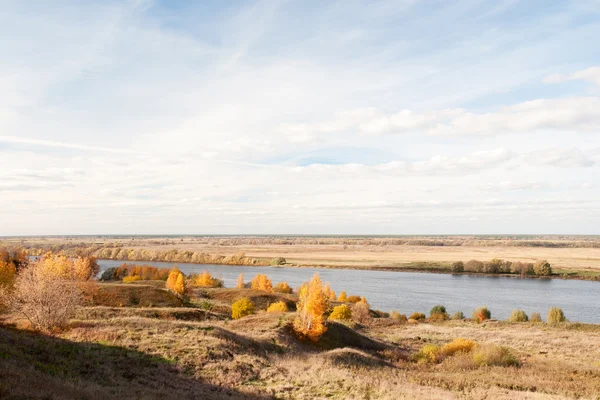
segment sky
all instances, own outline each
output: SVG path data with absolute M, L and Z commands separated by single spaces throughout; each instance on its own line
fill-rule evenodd
M 396 1 L 143 1 L 36 1 L 0 0 L 0 235 L 137 234 L 600 234 L 600 0 Z

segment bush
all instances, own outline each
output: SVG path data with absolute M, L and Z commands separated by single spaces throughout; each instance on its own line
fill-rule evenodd
M 185 278 L 183 274 L 179 270 L 176 265 L 170 272 L 167 280 L 165 286 L 170 291 L 179 296 L 183 296 L 186 293 L 187 289 Z
M 284 301 L 278 301 L 280 302 L 276 302 L 269 305 L 266 311 L 269 312 L 285 312 L 289 311 L 287 305 Z
M 539 260 L 534 263 L 533 268 L 536 275 L 543 276 L 548 276 L 552 275 L 552 269 L 550 263 L 549 263 L 545 260 Z
M 286 283 L 288 282 L 279 282 L 273 287 L 273 291 L 276 292 L 280 293 L 289 294 L 293 293 L 293 289 Z
M 440 347 L 436 345 L 430 344 L 425 344 L 414 357 L 416 361 L 420 362 L 435 363 L 440 360 Z
M 268 292 L 272 292 L 273 291 L 272 287 L 272 283 L 271 281 L 266 275 L 262 274 L 257 274 L 255 278 L 251 280 L 251 288 L 255 290 L 259 290 Z
M 547 321 L 550 324 L 554 324 L 564 322 L 566 321 L 566 318 L 562 309 L 554 307 L 549 310 L 548 314 Z
M 448 314 L 435 313 L 430 316 L 428 320 L 430 322 L 440 322 L 445 321 L 449 318 L 448 315 Z
M 530 322 L 539 323 L 539 322 L 543 322 L 541 316 L 542 315 L 538 312 L 533 312 L 535 313 L 532 313 L 530 318 Z
M 452 319 L 455 320 L 461 320 L 465 319 L 465 316 L 463 312 L 461 311 L 457 311 L 452 315 Z
M 334 307 L 328 319 L 331 320 L 344 321 L 348 321 L 352 319 L 352 310 L 345 304 L 343 304 L 338 306 Z
M 82 301 L 81 290 L 75 280 L 68 280 L 59 275 L 50 273 L 43 262 L 38 262 L 22 269 L 15 279 L 13 289 L 0 288 L 0 300 L 10 308 L 26 317 L 29 321 L 33 329 L 48 331 L 60 330 L 67 326 L 69 321 Z
M 470 260 L 464 266 L 466 271 L 473 272 L 483 272 L 484 268 L 484 263 L 480 261 L 476 260 Z
M 465 271 L 465 266 L 463 262 L 461 261 L 457 261 L 452 264 L 452 271 L 456 273 L 461 273 Z
M 472 340 L 460 338 L 458 338 L 445 345 L 441 348 L 440 353 L 444 356 L 451 356 L 457 353 L 462 352 L 466 353 L 471 351 L 476 345 L 476 342 Z
M 201 274 L 197 275 L 191 277 L 192 283 L 194 286 L 206 288 L 210 288 L 223 287 L 224 285 L 223 281 L 219 279 L 213 277 L 209 272 L 205 270 Z
M 132 276 L 127 276 L 122 279 L 122 282 L 126 283 L 138 281 L 142 280 L 142 278 L 138 275 L 134 275 Z
M 479 322 L 480 323 L 491 318 L 491 312 L 484 306 L 485 307 L 480 307 L 475 310 L 472 314 L 472 319 Z
M 362 324 L 368 323 L 371 319 L 370 309 L 368 304 L 360 302 L 358 302 L 352 305 L 352 317 L 355 322 Z
M 477 346 L 473 355 L 473 362 L 478 366 L 500 366 L 505 367 L 514 366 L 518 366 L 519 362 L 516 358 L 507 348 L 499 346 L 488 345 L 486 346 Z
M 248 315 L 254 314 L 254 310 L 255 308 L 253 303 L 247 298 L 243 298 L 236 301 L 232 304 L 232 319 L 238 319 Z
M 423 320 L 427 317 L 426 316 L 424 313 L 416 312 L 415 312 L 410 315 L 409 319 L 416 320 L 416 321 Z
M 286 259 L 282 257 L 276 257 L 271 260 L 270 265 L 274 266 L 285 265 L 286 263 Z
M 435 305 L 430 311 L 430 316 L 432 316 L 435 314 L 446 314 L 446 308 L 442 305 Z
M 510 322 L 516 323 L 517 322 L 526 322 L 528 321 L 528 317 L 525 311 L 516 309 L 514 310 L 513 310 L 508 320 Z
M 348 296 L 346 301 L 350 303 L 357 303 L 361 301 L 361 297 L 360 296 L 352 295 L 353 296 Z
M 390 318 L 397 321 L 406 323 L 408 319 L 407 316 L 396 311 L 392 311 L 390 314 Z

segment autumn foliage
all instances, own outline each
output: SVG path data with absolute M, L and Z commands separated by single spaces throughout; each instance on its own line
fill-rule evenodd
M 106 269 L 102 274 L 100 279 L 104 281 L 117 280 L 123 280 L 127 277 L 139 276 L 139 280 L 161 280 L 166 281 L 171 270 L 167 268 L 160 268 L 149 265 L 138 265 L 125 263 L 118 267 Z M 137 279 L 136 277 L 131 279 Z
M 350 308 L 347 304 L 344 304 L 334 307 L 329 317 L 330 320 L 344 321 L 348 321 L 352 319 L 352 312 Z
M 241 272 L 237 279 L 236 289 L 243 289 L 245 286 L 244 280 L 244 276 Z
M 297 334 L 310 340 L 317 341 L 322 334 L 326 332 L 325 319 L 324 314 L 327 308 L 328 300 L 323 291 L 323 285 L 318 274 L 315 274 L 308 284 L 304 283 L 299 290 L 299 299 L 297 305 L 297 316 L 293 324 L 294 329 Z
M 176 266 L 170 271 L 165 287 L 169 290 L 175 294 L 181 296 L 185 294 L 187 288 L 186 287 L 185 277 L 183 275 Z
M 266 311 L 269 312 L 287 312 L 288 310 L 287 304 L 283 301 L 278 301 L 280 302 L 276 302 L 269 305 Z
M 192 281 L 194 286 L 208 288 L 223 287 L 223 282 L 218 279 L 213 277 L 208 271 L 205 271 L 200 274 L 195 276 Z
M 251 288 L 257 290 L 265 291 L 268 292 L 272 292 L 273 290 L 272 283 L 270 279 L 268 279 L 266 275 L 262 274 L 257 274 L 255 278 L 251 280 Z
M 243 298 L 236 301 L 232 304 L 232 318 L 237 319 L 241 318 L 245 316 L 253 314 L 255 308 L 253 303 L 247 298 Z
M 273 287 L 273 291 L 275 292 L 287 294 L 291 294 L 293 291 L 293 289 L 289 286 L 287 282 L 279 282 Z

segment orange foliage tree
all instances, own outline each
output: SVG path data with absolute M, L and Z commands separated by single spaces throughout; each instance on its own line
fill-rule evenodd
M 327 309 L 328 300 L 323 291 L 323 285 L 318 274 L 316 272 L 308 284 L 304 283 L 299 290 L 299 299 L 297 305 L 297 316 L 294 321 L 293 326 L 296 333 L 313 341 L 317 341 L 322 334 L 326 332 L 325 319 L 324 314 Z
M 268 279 L 266 275 L 262 274 L 257 274 L 255 278 L 251 280 L 251 285 L 252 289 L 264 291 L 271 292 L 273 291 L 272 286 L 272 280 Z
M 183 295 L 186 290 L 185 279 L 183 275 L 176 266 L 170 271 L 165 287 L 169 290 L 178 295 Z
M 244 276 L 241 272 L 237 279 L 236 289 L 242 289 L 245 287 L 244 280 Z
M 293 289 L 289 286 L 287 282 L 278 282 L 273 289 L 273 291 L 280 293 L 291 294 L 293 291 Z
M 339 296 L 338 301 L 341 302 L 346 302 L 347 300 L 347 295 L 345 291 L 342 291 Z
M 222 286 L 221 282 L 219 279 L 213 278 L 211 274 L 207 271 L 205 271 L 195 277 L 193 281 L 194 286 L 205 287 L 217 287 Z

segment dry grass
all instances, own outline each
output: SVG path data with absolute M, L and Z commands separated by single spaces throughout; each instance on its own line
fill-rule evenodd
M 449 321 L 409 325 L 387 318 L 373 318 L 362 326 L 351 326 L 332 322 L 318 344 L 299 341 L 289 328 L 295 314 L 262 312 L 236 320 L 223 319 L 228 314 L 189 307 L 114 307 L 96 306 L 82 309 L 67 331 L 51 337 L 0 326 L 0 369 L 7 372 L 0 375 L 0 398 L 195 398 L 238 398 L 323 399 L 537 399 L 597 398 L 600 391 L 600 326 L 567 323 L 554 326 L 528 323 Z M 461 351 L 471 345 L 471 339 L 495 356 L 497 345 L 509 348 L 519 361 L 520 367 L 478 366 Z M 414 354 L 426 344 L 452 349 L 440 363 L 420 364 L 412 361 Z M 253 294 L 252 290 L 210 289 L 201 292 L 225 307 L 241 294 Z M 4 317 L 4 323 L 22 326 L 22 322 L 9 315 Z M 466 339 L 449 346 L 456 337 Z M 116 285 L 124 290 L 135 285 Z

